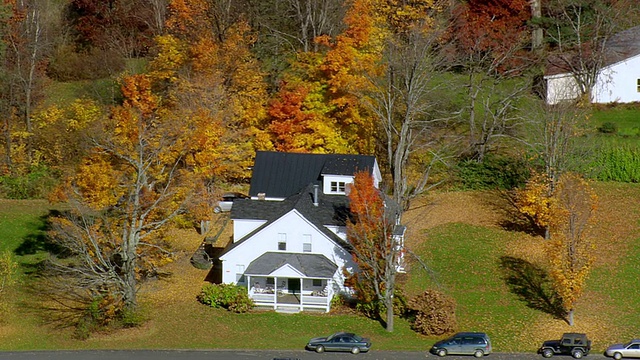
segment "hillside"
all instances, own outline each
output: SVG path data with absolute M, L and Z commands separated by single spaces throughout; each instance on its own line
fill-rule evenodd
M 592 232 L 596 240 L 597 263 L 589 280 L 589 286 L 576 308 L 576 325 L 573 329 L 544 311 L 534 309 L 508 289 L 503 278 L 506 271 L 499 261 L 504 258 L 519 259 L 526 265 L 544 267 L 543 240 L 524 233 L 503 229 L 505 219 L 503 202 L 492 192 L 467 192 L 435 193 L 414 202 L 404 218 L 408 228 L 407 244 L 433 269 L 433 276 L 427 275 L 415 264 L 409 271 L 406 292 L 414 295 L 435 284 L 457 300 L 459 330 L 482 330 L 491 333 L 496 351 L 533 351 L 542 339 L 557 337 L 563 331 L 586 331 L 593 340 L 595 349 L 602 349 L 609 343 L 622 341 L 636 335 L 640 330 L 640 316 L 636 310 L 640 305 L 634 285 L 640 275 L 640 255 L 628 251 L 639 245 L 640 185 L 605 183 L 595 185 L 601 202 L 598 211 L 599 222 Z M 188 260 L 203 239 L 193 230 L 169 234 L 174 240 L 176 260 L 164 267 L 167 276 L 146 284 L 141 290 L 140 298 L 147 320 L 142 327 L 95 335 L 86 341 L 73 340 L 73 329 L 59 328 L 53 323 L 44 323 L 32 306 L 33 302 L 21 288 L 14 290 L 16 301 L 11 307 L 17 311 L 0 325 L 0 349 L 121 348 L 298 348 L 308 337 L 340 328 L 356 330 L 370 335 L 378 349 L 422 350 L 436 338 L 426 338 L 413 332 L 406 321 L 398 319 L 395 332 L 389 335 L 377 322 L 355 315 L 327 315 L 309 314 L 287 315 L 263 312 L 239 315 L 206 307 L 195 300 L 209 272 L 194 268 Z M 15 209 L 13 213 L 0 212 L 0 220 L 3 224 L 30 223 L 46 212 L 46 203 L 3 202 L 3 209 Z M 275 344 L 271 335 L 276 327 L 284 333 Z M 34 237 L 21 233 L 15 235 L 27 243 Z M 245 343 L 248 335 L 253 339 L 250 344 Z M 24 215 L 16 216 L 15 211 L 24 211 Z

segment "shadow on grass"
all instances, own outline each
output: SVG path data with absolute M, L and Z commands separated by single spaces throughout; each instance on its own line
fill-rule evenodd
M 503 278 L 510 290 L 514 294 L 529 307 L 533 309 L 542 311 L 560 320 L 566 321 L 566 311 L 563 309 L 561 297 L 553 290 L 551 282 L 545 270 L 525 260 L 513 257 L 504 256 L 499 259 L 499 264 L 503 274 Z
M 37 224 L 33 224 L 33 231 L 24 238 L 22 243 L 15 249 L 14 253 L 19 256 L 32 255 L 41 252 L 59 253 L 62 249 L 57 246 L 48 239 L 47 233 L 50 229 L 50 225 L 49 220 L 51 217 L 60 216 L 60 212 L 56 210 L 50 210 L 47 215 L 40 216 Z

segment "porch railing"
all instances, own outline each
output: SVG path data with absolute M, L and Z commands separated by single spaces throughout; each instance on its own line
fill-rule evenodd
M 306 309 L 322 309 L 329 313 L 330 307 L 330 302 L 331 296 L 299 295 L 299 302 L 295 303 L 282 301 L 278 301 L 278 294 L 269 294 L 249 292 L 249 296 L 254 302 L 256 306 L 264 306 L 273 307 L 274 310 L 279 307 L 296 308 L 303 312 Z

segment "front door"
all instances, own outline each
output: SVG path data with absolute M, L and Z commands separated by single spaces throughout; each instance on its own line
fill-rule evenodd
M 288 280 L 288 291 L 293 294 L 299 294 L 300 292 L 300 279 L 290 278 Z

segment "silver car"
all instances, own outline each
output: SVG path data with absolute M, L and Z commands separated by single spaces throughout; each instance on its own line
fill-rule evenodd
M 624 344 L 615 344 L 608 347 L 605 352 L 605 356 L 612 357 L 617 360 L 624 358 L 640 358 L 640 339 L 634 339 Z
M 436 342 L 429 351 L 432 353 L 442 357 L 448 355 L 473 355 L 476 357 L 481 357 L 490 354 L 492 350 L 490 339 L 486 333 L 478 332 L 462 332 L 456 334 L 449 338 Z

